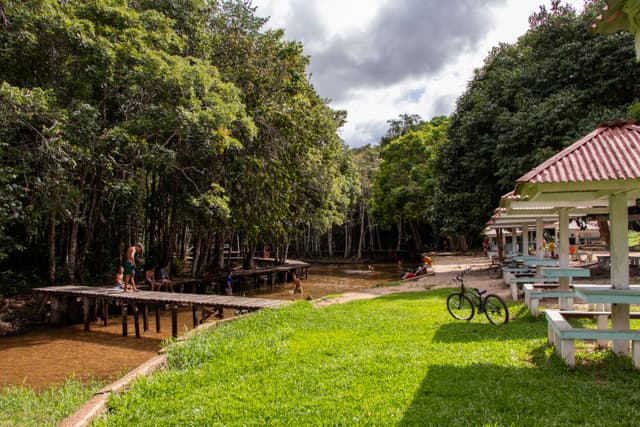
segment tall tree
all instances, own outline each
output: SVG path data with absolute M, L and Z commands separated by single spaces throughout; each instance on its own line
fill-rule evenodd
M 484 66 L 476 72 L 466 91 L 458 101 L 449 130 L 449 142 L 441 149 L 437 164 L 437 191 L 433 213 L 434 219 L 445 233 L 455 236 L 478 236 L 498 203 L 500 196 L 511 190 L 516 179 L 531 168 L 592 130 L 602 121 L 629 117 L 629 107 L 640 95 L 640 67 L 634 62 L 633 39 L 629 34 L 600 35 L 588 31 L 594 15 L 592 7 L 580 14 L 555 0 L 549 10 L 543 7 L 530 18 L 531 29 L 513 45 L 503 44 L 493 50 L 485 60 Z

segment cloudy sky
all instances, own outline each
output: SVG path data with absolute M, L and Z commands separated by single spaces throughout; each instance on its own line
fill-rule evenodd
M 254 0 L 258 16 L 270 16 L 268 27 L 284 28 L 287 39 L 300 41 L 311 58 L 311 80 L 320 96 L 331 99 L 332 108 L 348 110 L 348 122 L 341 132 L 343 139 L 352 147 L 376 143 L 387 130 L 387 121 L 405 113 L 419 115 L 426 120 L 438 115 L 448 115 L 454 110 L 456 100 L 463 92 L 475 69 L 481 66 L 490 49 L 502 42 L 512 43 L 528 30 L 528 17 L 543 4 L 549 7 L 550 0 Z M 569 0 L 577 10 L 582 10 L 583 0 Z

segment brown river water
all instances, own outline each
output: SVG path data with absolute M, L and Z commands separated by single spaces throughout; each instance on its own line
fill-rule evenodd
M 92 378 L 104 380 L 114 380 L 156 354 L 171 331 L 171 311 L 161 311 L 161 333 L 155 333 L 155 321 L 152 314 L 149 320 L 150 330 L 136 339 L 130 323 L 129 336 L 123 337 L 120 317 L 116 314 L 110 319 L 109 326 L 104 327 L 102 323 L 92 323 L 90 332 L 84 332 L 82 324 L 53 328 L 45 328 L 14 337 L 0 337 L 0 385 L 27 385 L 37 390 L 49 385 L 62 383 L 69 377 L 85 380 Z M 292 295 L 291 284 L 278 285 L 272 290 L 259 292 L 256 296 L 283 300 L 300 299 L 310 296 L 315 299 L 328 295 L 368 288 L 398 279 L 401 274 L 396 265 L 376 265 L 374 271 L 370 271 L 367 265 L 352 264 L 348 265 L 311 265 L 307 279 L 302 280 L 304 295 Z M 192 328 L 191 310 L 187 309 L 178 315 L 179 330 L 183 333 Z M 233 311 L 225 312 L 225 317 L 233 316 Z

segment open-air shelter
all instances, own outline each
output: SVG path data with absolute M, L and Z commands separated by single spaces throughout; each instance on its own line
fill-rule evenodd
M 640 126 L 627 122 L 616 122 L 601 125 L 596 130 L 547 160 L 518 179 L 514 193 L 515 198 L 509 204 L 509 213 L 521 209 L 544 212 L 557 211 L 560 230 L 560 247 L 568 249 L 568 237 L 569 212 L 597 213 L 606 210 L 610 223 L 610 290 L 612 306 L 612 329 L 629 329 L 629 303 L 640 303 L 640 292 L 634 297 L 629 294 L 628 233 L 629 207 L 637 204 L 640 197 Z M 628 342 L 614 341 L 614 352 L 629 353 Z M 568 268 L 569 262 L 568 250 L 560 253 L 559 268 Z M 561 278 L 560 285 L 568 287 L 568 278 Z M 615 293 L 624 294 L 625 298 L 616 298 Z

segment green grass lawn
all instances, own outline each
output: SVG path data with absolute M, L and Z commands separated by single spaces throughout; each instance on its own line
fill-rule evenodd
M 280 310 L 259 312 L 200 335 L 170 351 L 170 369 L 135 383 L 129 392 L 110 399 L 110 414 L 98 421 L 95 425 L 180 425 L 212 426 L 219 425 L 525 425 L 529 426 L 570 425 L 635 425 L 640 418 L 640 373 L 634 370 L 629 358 L 615 356 L 607 351 L 578 350 L 576 356 L 578 368 L 567 368 L 546 343 L 547 326 L 544 316 L 534 320 L 519 304 L 511 307 L 518 318 L 506 325 L 494 326 L 478 316 L 468 323 L 452 320 L 445 308 L 447 290 L 400 294 L 316 309 L 306 302 L 299 302 Z
M 93 397 L 94 392 L 100 389 L 104 385 L 98 381 L 85 384 L 70 378 L 65 384 L 49 387 L 37 393 L 31 387 L 6 386 L 0 388 L 0 427 L 19 426 L 23 427 L 32 426 L 37 427 L 57 425 L 61 420 L 73 413 L 88 400 Z
M 629 243 L 629 247 L 640 247 L 640 232 L 630 231 L 629 232 L 629 238 L 628 236 Z

